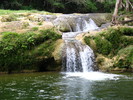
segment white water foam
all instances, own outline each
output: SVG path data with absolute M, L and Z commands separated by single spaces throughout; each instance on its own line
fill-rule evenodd
M 99 72 L 84 72 L 86 73 L 80 72 L 73 72 L 75 73 L 71 72 L 69 72 L 65 73 L 66 77 L 65 75 L 66 78 L 73 77 L 77 77 L 89 80 L 93 81 L 97 81 L 108 80 L 118 80 L 120 76 L 123 76 L 121 75 L 114 74 L 110 74 Z

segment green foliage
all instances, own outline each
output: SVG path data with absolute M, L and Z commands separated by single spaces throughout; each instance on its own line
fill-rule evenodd
M 107 30 L 101 33 L 97 36 L 98 35 L 91 37 L 85 37 L 84 39 L 87 44 L 90 45 L 90 41 L 94 40 L 96 44 L 97 49 L 96 51 L 101 54 L 105 55 L 109 55 L 110 54 L 112 56 L 116 55 L 120 49 L 121 49 L 133 44 L 133 38 L 129 36 L 132 36 L 133 32 L 133 29 L 131 28 L 123 27 L 119 27 L 117 28 L 110 28 Z
M 37 27 L 34 27 L 33 26 L 32 31 L 36 31 L 40 28 Z
M 85 36 L 84 40 L 87 45 L 90 45 L 91 37 L 89 37 Z
M 124 27 L 119 29 L 121 33 L 123 33 L 125 35 L 129 36 L 133 36 L 133 29 L 129 27 Z
M 57 39 L 61 38 L 61 36 L 51 30 L 43 30 L 45 31 L 40 31 L 42 32 L 37 34 L 33 33 L 27 33 L 19 34 L 15 33 L 7 32 L 2 33 L 2 39 L 0 41 L 0 70 L 3 71 L 8 71 L 9 73 L 13 70 L 20 70 L 27 69 L 33 67 L 33 65 L 36 65 L 34 64 L 39 62 L 36 62 L 36 57 L 37 59 L 36 53 L 32 53 L 33 50 L 40 45 L 42 45 L 43 51 L 44 52 L 42 56 L 50 56 L 52 51 L 53 51 L 53 46 L 50 46 L 50 44 L 53 44 Z M 40 54 L 39 56 L 41 56 Z
M 99 33 L 98 35 L 87 37 L 84 38 L 85 42 L 86 43 L 94 50 L 95 50 L 96 53 L 101 54 L 109 58 L 111 58 L 116 57 L 115 62 L 112 63 L 114 63 L 112 67 L 116 67 L 129 69 L 133 69 L 133 36 L 132 38 L 133 33 L 133 29 L 129 27 L 119 27 L 115 28 L 110 28 L 104 31 Z M 94 46 L 91 43 L 93 42 L 91 41 L 95 41 L 96 47 Z M 102 61 L 99 61 L 98 59 L 98 61 L 99 65 Z
M 133 34 L 133 29 L 131 28 L 119 27 L 116 29 L 110 28 L 107 32 L 105 37 L 109 42 L 110 40 L 110 42 L 112 45 L 112 49 L 111 53 L 114 55 L 117 54 L 117 53 L 120 49 L 125 47 L 133 43 L 132 40 L 133 42 L 133 38 L 127 37 L 122 36 L 125 35 L 129 35 Z
M 103 38 L 100 36 L 96 37 L 95 36 L 95 40 L 97 48 L 97 52 L 104 55 L 108 55 L 110 52 L 112 48 L 112 44 L 107 40 Z
M 86 12 L 90 11 L 88 12 L 96 12 L 98 8 L 97 9 L 96 3 L 91 0 L 86 0 L 85 6 L 86 10 L 85 8 Z
M 28 14 L 33 13 L 47 14 L 52 14 L 52 13 L 44 11 L 32 10 L 6 10 L 0 9 L 0 15 L 8 15 L 12 14 L 16 13 L 14 14 L 21 13 L 30 13 Z
M 119 56 L 116 58 L 118 59 L 114 65 L 114 67 L 125 68 L 129 68 L 127 69 L 132 68 L 133 68 L 133 45 L 131 46 L 130 46 L 119 51 L 118 54 Z
M 29 1 L 25 0 L 5 0 L 1 2 L 0 7 L 2 9 L 11 9 L 16 10 L 14 9 L 19 10 L 17 9 L 26 10 L 30 10 L 34 9 L 50 11 L 50 12 L 67 13 L 72 13 L 76 12 L 79 13 L 83 12 L 81 13 L 96 12 L 111 12 L 114 8 L 115 4 L 115 0 L 108 0 L 110 1 L 105 0 L 102 2 L 101 2 L 98 0 L 93 1 L 95 0 L 38 0 L 40 1 L 34 0 L 27 0 Z

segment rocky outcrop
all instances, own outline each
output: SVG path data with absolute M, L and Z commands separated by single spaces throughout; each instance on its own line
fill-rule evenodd
M 133 33 L 133 29 L 129 27 L 114 27 L 112 28 L 106 29 L 100 32 L 94 32 L 94 35 L 90 34 L 84 35 L 82 35 L 86 44 L 88 44 L 94 51 L 96 55 L 96 60 L 100 70 L 103 71 L 132 71 L 133 69 L 133 55 L 132 57 L 133 49 L 133 39 L 132 35 Z M 80 38 L 82 38 L 81 36 Z
M 56 41 L 55 45 L 55 49 L 53 53 L 52 54 L 54 58 L 54 59 L 56 62 L 61 64 L 62 60 L 62 52 L 64 44 L 64 41 L 61 39 L 60 39 Z
M 77 28 L 76 30 L 77 24 L 78 22 L 80 25 L 82 24 L 86 24 L 87 21 L 88 23 L 90 18 L 94 20 L 94 21 L 98 26 L 102 26 L 100 25 L 107 23 L 111 21 L 112 16 L 111 14 L 103 13 L 99 14 L 101 13 L 95 13 L 93 14 L 77 14 L 79 15 L 75 14 L 70 14 L 62 15 L 58 15 L 57 18 L 52 21 L 53 23 L 58 29 L 59 30 L 63 32 L 68 32 L 73 31 L 73 32 L 78 30 Z M 81 29 L 84 27 L 80 26 L 78 26 L 82 28 Z

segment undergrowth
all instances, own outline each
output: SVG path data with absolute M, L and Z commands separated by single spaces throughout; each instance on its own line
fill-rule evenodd
M 133 28 L 127 27 L 118 27 L 116 28 L 110 28 L 99 33 L 95 36 L 85 37 L 84 40 L 94 51 L 96 53 L 104 55 L 106 57 L 111 59 L 116 56 L 117 57 L 116 61 L 113 66 L 113 67 L 126 68 L 133 68 L 133 45 L 132 47 L 133 43 Z M 94 43 L 92 44 L 91 45 L 91 41 L 95 41 L 96 47 L 95 49 L 93 45 L 94 45 Z
M 14 70 L 20 70 L 20 71 L 24 69 L 33 69 L 38 62 L 37 62 L 36 58 L 38 57 L 37 55 L 38 53 L 43 52 L 44 53 L 38 56 L 47 56 L 47 58 L 50 57 L 54 49 L 54 47 L 53 45 L 57 39 L 61 38 L 61 36 L 56 33 L 52 30 L 44 30 L 39 33 L 34 33 L 32 32 L 20 34 L 16 33 L 9 32 L 5 32 L 1 33 L 2 35 L 2 39 L 0 41 L 0 71 L 8 71 L 8 73 L 10 73 Z M 36 52 L 32 52 L 37 48 L 42 48 L 42 51 L 41 50 L 41 49 L 36 50 Z

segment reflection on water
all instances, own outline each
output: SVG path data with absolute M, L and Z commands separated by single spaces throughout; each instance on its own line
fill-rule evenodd
M 27 74 L 1 75 L 0 78 L 0 100 L 132 100 L 133 96 L 132 94 L 133 92 L 133 75 L 117 75 L 112 78 L 108 78 L 100 80 L 94 80 L 86 78 L 79 74 L 74 76 L 74 75 L 69 74 L 51 73 L 35 73 L 33 74 Z M 98 77 L 91 73 L 87 75 L 93 75 L 93 79 L 94 78 Z M 104 74 L 105 76 L 108 74 Z M 86 75 L 86 77 L 90 77 L 88 76 Z

